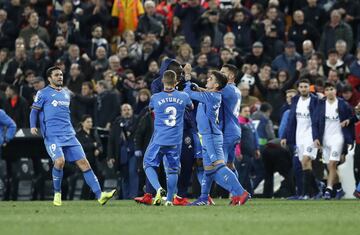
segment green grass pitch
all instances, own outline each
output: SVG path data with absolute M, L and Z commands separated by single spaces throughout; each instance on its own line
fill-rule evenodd
M 110 234 L 123 235 L 127 234 L 148 235 L 156 234 L 161 235 L 181 234 L 185 235 L 194 234 L 198 235 L 215 234 L 232 234 L 243 235 L 248 234 L 255 235 L 260 234 L 267 235 L 271 234 L 278 235 L 287 234 L 294 235 L 298 234 L 309 235 L 326 234 L 353 235 L 360 234 L 360 200 L 326 201 L 297 201 L 253 199 L 243 206 L 239 207 L 233 207 L 227 206 L 228 200 L 216 200 L 217 205 L 210 207 L 159 207 L 139 205 L 132 201 L 111 201 L 106 205 L 102 207 L 95 201 L 64 201 L 62 207 L 54 207 L 51 202 L 46 201 L 38 202 L 0 202 L 0 235 L 7 235 L 23 234 L 30 235 L 52 235 L 61 234 L 70 235 Z

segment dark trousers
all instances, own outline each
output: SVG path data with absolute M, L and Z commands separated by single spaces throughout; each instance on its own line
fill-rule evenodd
M 355 148 L 354 157 L 354 175 L 356 183 L 357 186 L 360 181 L 360 144 L 356 144 Z
M 293 180 L 292 164 L 292 160 L 291 155 L 289 151 L 277 145 L 272 146 L 268 146 L 264 148 L 262 158 L 264 163 L 265 173 L 264 197 L 269 198 L 273 197 L 274 195 L 273 189 L 274 185 L 273 176 L 276 171 L 285 178 L 281 185 L 279 192 L 279 197 L 287 197 L 295 194 L 295 188 Z
M 243 157 L 241 161 L 237 160 L 235 160 L 235 165 L 237 172 L 238 170 L 239 177 L 239 181 L 244 188 L 251 194 L 253 194 L 253 189 L 250 178 L 251 166 L 251 157 L 248 155 L 243 155 Z

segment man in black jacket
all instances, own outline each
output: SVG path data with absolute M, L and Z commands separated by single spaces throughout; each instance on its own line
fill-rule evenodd
M 128 104 L 123 104 L 121 107 L 121 115 L 115 119 L 116 120 L 112 123 L 112 127 L 109 135 L 108 144 L 108 160 L 109 164 L 116 164 L 121 174 L 122 199 L 132 199 L 138 195 L 138 186 L 139 180 L 137 170 L 137 160 L 134 153 L 134 142 L 133 138 L 136 126 L 135 119 L 132 107 Z

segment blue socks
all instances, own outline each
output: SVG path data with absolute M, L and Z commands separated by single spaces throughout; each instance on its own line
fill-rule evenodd
M 56 169 L 54 166 L 52 169 L 52 174 L 53 182 L 54 192 L 56 193 L 61 192 L 61 186 L 63 175 L 63 169 Z
M 211 188 L 213 180 L 213 174 L 208 174 L 208 172 L 204 173 L 203 172 L 203 177 L 201 183 L 201 193 L 200 198 L 208 198 L 208 197 L 210 193 Z
M 227 167 L 223 165 L 222 164 L 217 170 L 214 175 L 214 178 L 217 184 L 224 188 L 228 191 L 234 196 L 238 196 L 243 194 L 244 190 L 233 172 Z
M 175 194 L 177 190 L 178 174 L 177 172 L 167 173 L 167 201 L 173 202 L 174 193 Z
M 84 172 L 83 173 L 84 178 L 87 184 L 91 189 L 94 193 L 96 197 L 96 199 L 100 199 L 101 195 L 101 189 L 97 178 L 92 169 L 90 169 Z
M 158 177 L 156 170 L 152 167 L 147 167 L 145 170 L 145 171 L 147 178 L 156 191 L 160 188 L 161 188 L 161 186 L 159 182 Z
M 235 174 L 235 175 L 237 179 L 239 179 L 239 175 L 237 169 L 235 168 L 230 170 Z
M 360 191 L 360 183 L 359 182 L 356 189 L 359 193 Z
M 201 167 L 199 166 L 197 167 L 196 168 L 196 172 L 198 181 L 200 185 L 202 185 L 202 181 L 204 176 L 204 169 L 202 165 Z

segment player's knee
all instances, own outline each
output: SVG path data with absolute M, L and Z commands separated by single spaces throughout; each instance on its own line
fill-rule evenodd
M 76 163 L 78 167 L 79 167 L 81 171 L 86 171 L 90 169 L 91 169 L 91 167 L 87 159 L 85 158 L 82 159 L 77 161 Z
M 203 167 L 203 160 L 201 159 L 196 159 L 196 166 L 199 167 Z
M 329 170 L 335 170 L 336 172 L 337 162 L 335 161 L 329 161 L 328 166 Z
M 180 173 L 180 169 L 175 167 L 173 168 L 168 168 L 167 171 L 168 174 L 179 174 Z
M 58 169 L 63 169 L 65 164 L 65 160 L 64 157 L 59 157 L 61 158 L 57 158 L 54 162 L 54 166 Z

